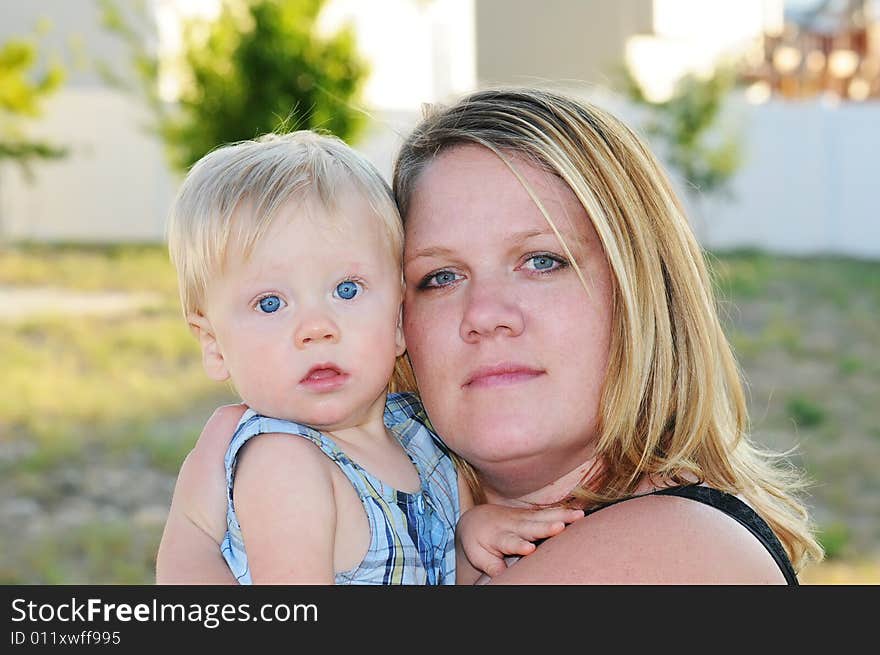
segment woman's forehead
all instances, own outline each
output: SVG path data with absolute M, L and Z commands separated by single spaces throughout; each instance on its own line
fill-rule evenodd
M 554 233 L 541 210 L 545 210 L 564 237 L 576 241 L 588 240 L 592 227 L 586 213 L 575 195 L 563 180 L 519 155 L 503 153 L 505 160 L 486 148 L 474 145 L 454 147 L 441 154 L 421 173 L 409 206 L 406 222 L 408 244 L 445 237 L 466 237 L 484 235 L 494 238 L 520 238 L 531 233 Z

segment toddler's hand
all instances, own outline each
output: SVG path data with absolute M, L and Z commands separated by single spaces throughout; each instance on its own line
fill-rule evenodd
M 584 516 L 584 511 L 561 508 L 531 509 L 512 508 L 489 504 L 474 506 L 462 515 L 456 530 L 456 538 L 467 559 L 473 567 L 491 577 L 497 576 L 506 569 L 505 555 L 526 556 L 536 549 L 535 540 L 551 537 L 563 531 L 566 525 Z

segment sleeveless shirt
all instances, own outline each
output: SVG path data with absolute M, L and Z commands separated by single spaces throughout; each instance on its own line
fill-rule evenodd
M 448 451 L 422 419 L 424 410 L 417 396 L 409 393 L 387 394 L 383 420 L 386 426 L 399 440 L 420 475 L 420 489 L 415 493 L 407 493 L 392 488 L 348 458 L 329 436 L 303 424 L 262 416 L 249 409 L 241 418 L 225 456 L 227 488 L 227 531 L 220 550 L 235 577 L 243 584 L 252 584 L 244 542 L 234 506 L 234 481 L 238 452 L 248 440 L 262 433 L 284 433 L 311 441 L 335 463 L 352 484 L 361 500 L 368 519 L 371 535 L 366 555 L 356 567 L 335 574 L 335 584 L 455 584 L 454 528 L 460 516 L 457 475 Z

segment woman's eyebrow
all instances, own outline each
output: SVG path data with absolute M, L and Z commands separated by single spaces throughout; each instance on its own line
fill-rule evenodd
M 532 238 L 550 236 L 555 236 L 553 232 L 549 227 L 541 229 L 532 229 L 514 232 L 504 237 L 504 241 L 508 243 L 513 247 L 520 245 Z M 405 258 L 404 264 L 411 262 L 419 258 L 428 258 L 432 257 L 443 258 L 449 258 L 455 254 L 455 250 L 451 248 L 442 246 L 428 246 L 430 247 L 421 248 L 413 252 L 412 255 Z
M 449 248 L 440 246 L 430 246 L 432 247 L 427 247 L 416 250 L 412 255 L 405 258 L 405 263 L 424 257 L 447 257 L 453 254 L 453 250 Z
M 514 245 L 518 245 L 532 238 L 543 236 L 555 236 L 549 226 L 547 228 L 527 230 L 511 233 L 505 240 Z

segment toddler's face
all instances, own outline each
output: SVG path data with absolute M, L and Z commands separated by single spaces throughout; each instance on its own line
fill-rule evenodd
M 217 360 L 207 371 L 217 379 L 231 378 L 243 401 L 258 413 L 308 424 L 320 429 L 337 430 L 359 424 L 373 411 L 384 407 L 384 393 L 397 357 L 405 348 L 399 322 L 401 295 L 401 272 L 381 222 L 364 199 L 352 194 L 343 199 L 333 217 L 313 204 L 285 206 L 247 260 L 232 250 L 222 275 L 212 280 L 206 297 L 206 317 L 216 338 Z

